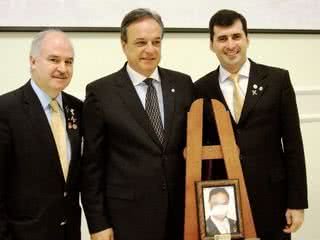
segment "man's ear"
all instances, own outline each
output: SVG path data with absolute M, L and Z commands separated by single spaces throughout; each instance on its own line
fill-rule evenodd
M 33 66 L 34 66 L 36 61 L 35 57 L 34 57 L 30 55 L 29 58 L 30 67 L 33 68 Z
M 212 52 L 215 52 L 213 45 L 213 40 L 210 40 L 209 43 L 209 47 Z
M 122 40 L 120 40 L 121 42 L 122 49 L 125 53 L 126 42 Z

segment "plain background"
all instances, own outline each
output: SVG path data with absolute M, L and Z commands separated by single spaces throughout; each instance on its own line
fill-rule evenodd
M 309 208 L 305 215 L 305 223 L 298 233 L 293 235 L 293 240 L 315 240 L 320 239 L 320 230 L 318 223 L 320 216 L 319 202 L 320 198 L 320 165 L 319 156 L 320 110 L 320 79 L 318 74 L 320 67 L 320 35 L 304 34 L 250 34 L 250 43 L 248 56 L 257 62 L 289 69 L 292 82 L 296 91 L 301 121 L 301 125 L 305 149 L 308 179 L 309 201 Z M 80 98 L 84 98 L 86 84 L 98 78 L 116 71 L 123 66 L 125 59 L 120 46 L 119 33 L 79 33 L 73 32 L 69 34 L 74 44 L 76 55 L 73 80 L 67 89 L 68 92 Z M 194 80 L 217 67 L 218 62 L 215 56 L 209 49 L 209 36 L 205 33 L 167 33 L 163 41 L 161 66 L 185 72 L 191 75 Z M 14 89 L 24 84 L 29 78 L 29 68 L 28 57 L 31 40 L 34 33 L 24 32 L 0 32 L 0 73 L 1 79 L 0 94 Z M 84 240 L 89 240 L 86 227 L 84 222 L 83 231 Z

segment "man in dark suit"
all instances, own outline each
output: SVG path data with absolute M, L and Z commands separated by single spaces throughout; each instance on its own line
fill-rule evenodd
M 30 57 L 31 80 L 18 89 L 0 96 L 0 240 L 80 240 L 80 222 L 79 191 L 81 134 L 79 130 L 80 116 L 82 105 L 81 101 L 61 91 L 70 83 L 73 71 L 73 62 L 74 54 L 72 44 L 64 33 L 58 30 L 46 30 L 36 35 L 32 43 Z
M 237 221 L 227 217 L 229 208 L 230 197 L 226 189 L 222 187 L 217 187 L 219 188 L 214 188 L 210 191 L 208 200 L 209 204 L 209 216 L 206 221 L 206 231 L 208 236 L 212 236 L 222 234 L 230 234 L 234 233 L 239 232 L 237 225 Z
M 264 240 L 277 240 L 290 238 L 290 233 L 294 232 L 303 224 L 304 210 L 307 206 L 307 190 L 304 152 L 294 91 L 290 81 L 288 71 L 278 68 L 258 64 L 248 59 L 246 54 L 249 43 L 246 20 L 241 14 L 231 10 L 221 10 L 211 17 L 209 26 L 211 45 L 211 49 L 216 55 L 220 62 L 218 69 L 204 76 L 195 83 L 197 97 L 209 99 L 217 99 L 222 102 L 232 115 L 232 123 L 240 153 L 241 162 L 258 237 Z M 209 126 L 213 124 L 209 107 L 205 118 L 210 122 L 206 124 L 206 144 L 211 144 L 216 140 L 208 138 L 217 131 Z M 221 168 L 213 163 L 213 174 L 222 176 L 220 171 L 218 175 L 214 170 Z
M 193 84 L 189 76 L 178 72 L 158 67 L 160 59 L 161 45 L 163 33 L 163 24 L 159 15 L 147 9 L 135 9 L 127 14 L 124 18 L 121 25 L 121 43 L 128 62 L 117 72 L 96 81 L 87 86 L 84 107 L 84 135 L 85 139 L 82 186 L 82 201 L 92 239 L 141 240 L 149 240 L 182 239 L 183 233 L 184 189 L 185 163 L 182 152 L 185 145 L 186 115 L 192 101 Z

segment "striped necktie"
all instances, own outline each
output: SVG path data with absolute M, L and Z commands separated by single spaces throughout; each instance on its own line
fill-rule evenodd
M 163 125 L 161 119 L 160 111 L 159 106 L 157 94 L 156 90 L 152 82 L 153 80 L 152 78 L 148 78 L 143 81 L 148 85 L 145 102 L 145 109 L 148 115 L 155 132 L 158 137 L 158 138 L 163 145 L 164 139 L 164 132 Z

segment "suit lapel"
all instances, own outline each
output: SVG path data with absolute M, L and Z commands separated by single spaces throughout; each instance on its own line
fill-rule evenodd
M 267 88 L 267 84 L 265 80 L 267 73 L 266 69 L 255 63 L 251 61 L 251 65 L 250 69 L 249 80 L 246 93 L 244 104 L 242 111 L 241 116 L 239 120 L 239 124 L 241 124 L 248 116 L 250 112 L 254 107 L 259 100 L 260 100 Z
M 43 155 L 38 157 L 49 156 L 55 156 L 53 157 L 47 157 L 47 159 L 55 159 L 54 163 L 52 164 L 55 168 L 54 170 L 60 174 L 63 180 L 63 173 L 60 164 L 58 152 L 55 143 L 54 139 L 48 120 L 40 102 L 40 101 L 31 86 L 30 81 L 24 86 L 23 92 L 24 96 L 24 107 L 27 118 L 30 123 L 32 127 L 32 134 L 38 137 L 41 143 L 41 147 Z
M 73 171 L 76 158 L 78 156 L 77 152 L 79 151 L 78 145 L 79 139 L 79 128 L 78 124 L 79 118 L 78 120 L 79 113 L 76 113 L 75 110 L 69 101 L 64 93 L 62 93 L 63 105 L 66 122 L 66 132 L 67 132 L 70 143 L 71 151 L 71 156 L 68 174 L 67 181 L 71 178 Z
M 125 65 L 118 73 L 117 85 L 119 90 L 119 94 L 123 101 L 127 107 L 128 110 L 136 121 L 148 134 L 154 142 L 158 145 L 162 147 L 162 145 L 159 140 L 152 126 L 148 116 L 141 102 L 139 97 L 129 76 L 126 70 L 126 69 Z
M 174 113 L 175 109 L 175 94 L 176 96 L 175 90 L 174 79 L 170 79 L 170 78 L 167 74 L 167 72 L 159 67 L 159 72 L 161 79 L 161 83 L 163 99 L 164 109 L 164 125 L 165 137 L 164 148 L 167 145 L 169 137 L 170 137 L 173 120 Z

